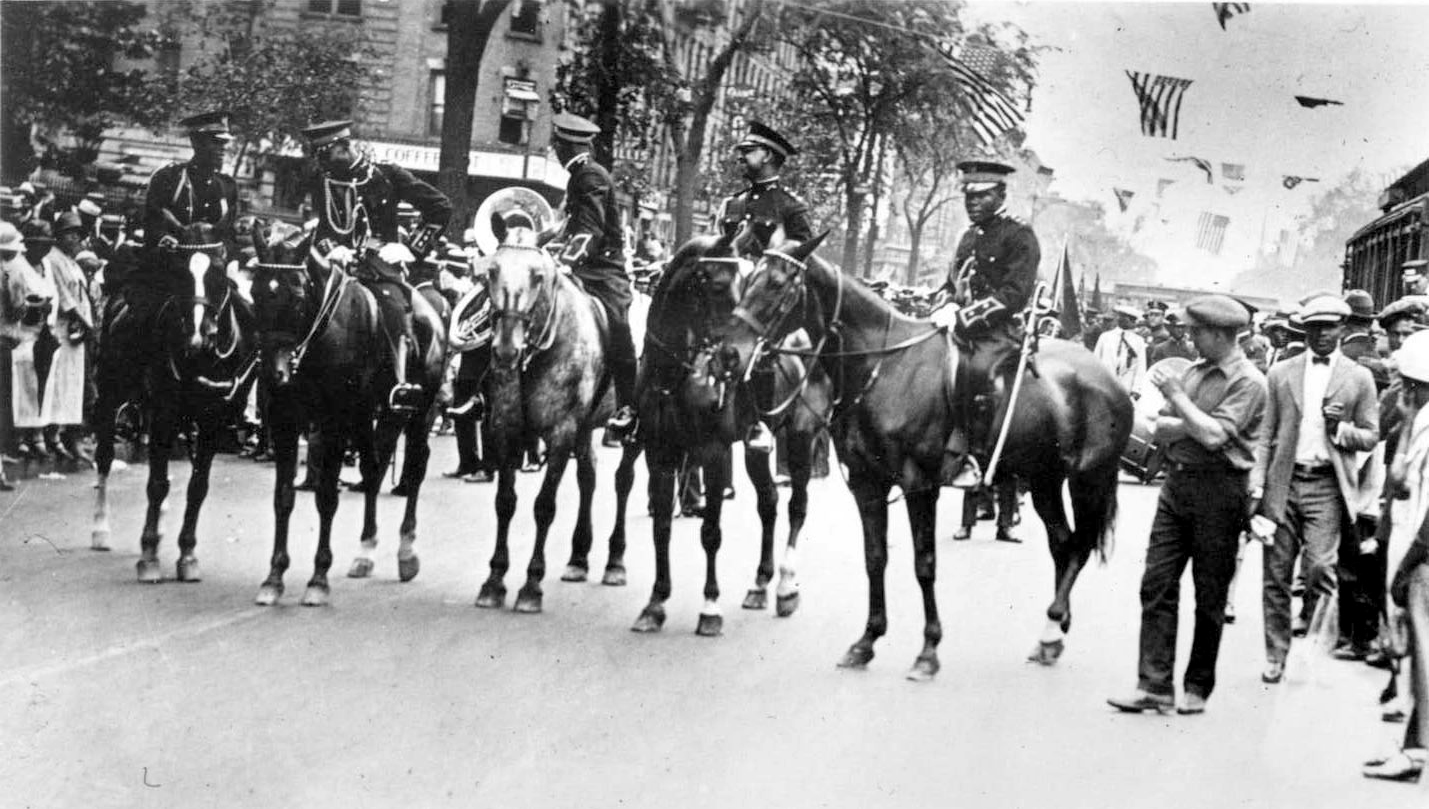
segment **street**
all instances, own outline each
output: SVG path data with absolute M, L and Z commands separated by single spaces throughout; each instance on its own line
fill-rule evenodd
M 776 807 L 1169 807 L 1414 805 L 1413 787 L 1362 779 L 1360 761 L 1393 749 L 1404 726 L 1380 723 L 1375 699 L 1384 677 L 1365 666 L 1294 654 L 1283 685 L 1261 685 L 1260 550 L 1250 549 L 1236 599 L 1241 620 L 1225 632 L 1216 691 L 1203 717 L 1120 715 L 1104 701 L 1135 686 L 1139 575 L 1157 489 L 1123 481 L 1117 547 L 1107 566 L 1089 565 L 1076 588 L 1066 654 L 1054 669 L 1023 662 L 1041 628 L 1053 577 L 1041 527 L 1027 505 L 1019 545 L 992 542 L 992 523 L 980 523 L 970 542 L 951 542 L 960 497 L 947 491 L 941 502 L 938 589 L 945 633 L 941 674 L 929 685 L 903 679 L 921 644 L 922 622 L 904 512 L 895 505 L 890 523 L 890 629 L 867 672 L 838 670 L 833 664 L 864 626 L 866 589 L 855 505 L 837 475 L 812 485 L 810 518 L 801 547 L 802 606 L 789 619 L 739 609 L 757 562 L 757 524 L 749 484 L 739 471 L 720 558 L 724 635 L 696 637 L 703 564 L 696 520 L 674 521 L 674 589 L 664 633 L 645 637 L 628 631 L 649 595 L 653 568 L 642 464 L 631 501 L 629 587 L 598 584 L 612 507 L 613 450 L 601 449 L 592 583 L 561 583 L 575 501 L 574 474 L 567 475 L 549 550 L 544 614 L 519 616 L 509 609 L 529 556 L 536 475 L 520 475 L 507 610 L 486 612 L 472 606 L 493 545 L 495 486 L 455 483 L 436 474 L 455 465 L 451 438 L 438 438 L 419 518 L 420 576 L 404 585 L 395 576 L 399 500 L 383 494 L 377 574 L 364 582 L 344 577 L 357 545 L 361 496 L 344 493 L 336 522 L 331 607 L 298 606 L 316 545 L 312 496 L 298 495 L 286 595 L 276 609 L 252 605 L 270 551 L 272 466 L 220 455 L 200 530 L 201 584 L 139 585 L 135 578 L 145 470 L 138 464 L 112 478 L 115 552 L 89 551 L 90 474 L 27 482 L 0 498 L 0 806 L 221 807 L 553 806 L 728 807 L 757 802 Z M 161 559 L 171 577 L 187 464 L 177 464 Z M 1181 663 L 1189 642 L 1190 592 L 1182 588 Z

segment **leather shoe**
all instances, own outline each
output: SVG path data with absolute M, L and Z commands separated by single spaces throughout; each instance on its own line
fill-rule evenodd
M 462 477 L 463 482 L 468 483 L 489 483 L 495 480 L 495 474 L 488 470 L 477 470 Z
M 1418 781 L 1424 766 L 1424 751 L 1420 750 L 1412 752 L 1405 750 L 1390 756 L 1382 761 L 1374 762 L 1367 762 L 1362 771 L 1363 775 L 1368 778 L 1406 782 Z
M 1364 658 L 1364 662 L 1371 667 L 1386 670 L 1392 669 L 1393 665 L 1393 659 L 1381 649 L 1373 649 Z
M 1207 702 L 1207 698 L 1199 694 L 1192 692 L 1187 692 L 1183 697 L 1181 704 L 1176 709 L 1178 714 L 1183 715 L 1198 715 L 1205 712 Z
M 1284 661 L 1270 661 L 1262 672 L 1261 677 L 1262 682 L 1268 684 L 1274 684 L 1279 683 L 1283 679 L 1285 667 Z
M 998 541 L 1010 543 L 1021 543 L 1021 539 L 1011 533 L 1010 529 L 1002 528 L 998 528 L 995 538 Z
M 952 540 L 960 541 L 969 540 L 971 535 L 971 529 L 967 526 L 960 526 L 952 535 Z
M 1140 713 L 1147 710 L 1153 710 L 1159 713 L 1164 713 L 1174 708 L 1174 699 L 1168 695 L 1157 695 L 1138 689 L 1128 697 L 1122 698 L 1111 698 L 1107 700 L 1108 704 L 1123 712 L 1134 713 Z
M 448 478 L 462 478 L 477 471 L 463 466 L 459 466 L 458 468 L 449 472 L 442 473 L 443 477 Z
M 1362 646 L 1346 643 L 1338 646 L 1332 651 L 1331 655 L 1335 660 L 1350 661 L 1357 661 L 1364 660 L 1367 656 L 1370 650 Z

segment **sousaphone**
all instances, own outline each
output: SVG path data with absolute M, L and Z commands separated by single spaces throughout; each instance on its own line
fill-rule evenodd
M 516 210 L 523 211 L 531 217 L 538 231 L 550 226 L 555 220 L 554 211 L 544 198 L 533 190 L 521 187 L 507 187 L 494 192 L 485 199 L 478 209 L 473 226 L 476 233 L 476 243 L 484 257 L 475 260 L 472 276 L 473 286 L 454 305 L 448 337 L 449 345 L 452 351 L 462 353 L 488 345 L 492 335 L 491 307 L 484 264 L 499 246 L 500 241 L 492 227 L 493 218 L 499 219 Z

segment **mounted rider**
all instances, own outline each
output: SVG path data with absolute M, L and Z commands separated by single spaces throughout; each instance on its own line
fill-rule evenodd
M 404 267 L 417 265 L 436 242 L 452 216 L 452 205 L 446 196 L 399 165 L 373 162 L 353 146 L 350 120 L 335 120 L 314 125 L 302 130 L 321 170 L 309 192 L 318 218 L 313 245 L 331 257 L 334 249 L 346 248 L 346 257 L 359 258 L 354 273 L 374 294 L 379 304 L 396 383 L 387 400 L 395 408 L 419 407 L 422 395 L 420 386 L 408 381 L 408 359 L 419 347 L 413 324 L 412 288 L 405 278 Z M 399 226 L 399 205 L 409 202 L 422 219 L 403 244 Z
M 729 236 L 747 228 L 747 236 L 735 243 L 742 257 L 756 262 L 778 237 L 778 242 L 804 243 L 813 237 L 807 204 L 781 184 L 780 171 L 788 158 L 798 153 L 798 149 L 786 138 L 765 124 L 756 121 L 750 123 L 748 131 L 735 147 L 741 158 L 748 187 L 724 200 L 717 218 L 723 235 Z M 772 435 L 761 419 L 755 423 L 746 439 L 747 449 L 768 453 L 773 447 Z M 773 378 L 770 369 L 756 369 L 751 378 L 756 399 L 766 402 L 772 398 Z
M 958 420 L 945 446 L 941 475 L 943 485 L 973 489 L 982 483 L 982 473 L 976 455 L 985 455 L 993 397 L 986 392 L 997 392 L 1002 362 L 1019 349 L 1022 339 L 1017 317 L 1028 306 L 1035 291 L 1041 245 L 1031 227 L 1006 213 L 1006 177 L 1016 169 L 1001 163 L 980 160 L 959 162 L 966 209 L 972 224 L 960 240 L 948 278 L 940 293 L 959 305 L 953 329 L 954 336 L 966 349 L 967 373 L 960 373 L 959 397 L 968 417 Z
M 627 436 L 636 423 L 635 403 L 636 357 L 628 314 L 634 293 L 624 263 L 624 239 L 609 172 L 592 158 L 591 145 L 601 129 L 591 121 L 568 112 L 553 117 L 553 145 L 557 158 L 569 174 L 563 207 L 564 221 L 542 235 L 542 242 L 554 238 L 564 245 L 558 257 L 581 283 L 588 294 L 600 301 L 607 314 L 606 365 L 613 380 L 617 411 L 607 423 L 607 430 L 615 436 Z

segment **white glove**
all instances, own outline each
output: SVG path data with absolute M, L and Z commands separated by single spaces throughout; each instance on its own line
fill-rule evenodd
M 1260 514 L 1257 514 L 1251 517 L 1251 532 L 1258 540 L 1267 545 L 1273 544 L 1277 526 L 1275 522 Z
M 351 248 L 344 245 L 338 245 L 329 252 L 326 258 L 329 263 L 340 264 L 352 264 L 357 256 Z

